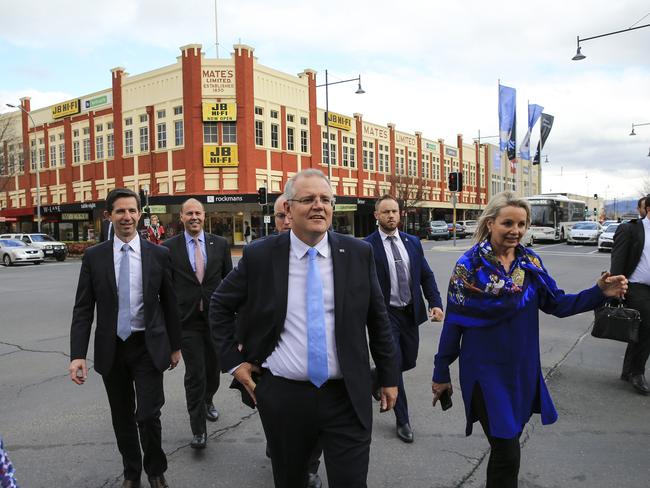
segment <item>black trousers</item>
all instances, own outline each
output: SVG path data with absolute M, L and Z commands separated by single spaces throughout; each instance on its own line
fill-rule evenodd
M 272 456 L 273 475 L 276 488 L 305 488 L 307 481 L 309 460 L 318 442 L 322 446 L 330 488 L 366 488 L 371 432 L 361 424 L 352 405 L 343 380 L 330 380 L 319 388 L 307 382 L 289 380 L 274 376 L 268 370 L 262 376 L 256 387 L 257 406 Z
M 219 367 L 215 350 L 211 339 L 207 321 L 203 327 L 198 327 L 194 329 L 183 329 L 181 349 L 185 366 L 184 384 L 185 388 L 187 409 L 189 414 L 192 433 L 198 435 L 206 432 L 206 404 L 211 404 L 214 396 L 219 387 L 220 381 Z
M 396 348 L 398 364 L 400 368 L 400 373 L 398 385 L 398 395 L 394 410 L 397 425 L 403 425 L 409 422 L 408 403 L 405 391 L 402 372 L 412 369 L 416 366 L 419 344 L 419 327 L 414 325 L 413 310 L 413 306 L 409 306 L 402 309 L 391 307 L 388 308 L 392 334 Z
M 636 283 L 629 283 L 628 292 L 626 296 L 626 303 L 628 307 L 638 310 L 641 315 L 641 325 L 639 331 L 639 342 L 628 344 L 625 354 L 623 366 L 623 374 L 628 375 L 633 375 L 644 374 L 647 361 L 650 354 L 650 286 Z
M 144 331 L 132 334 L 124 343 L 119 338 L 113 368 L 103 378 L 109 401 L 113 426 L 119 450 L 122 456 L 124 469 L 124 478 L 128 480 L 139 480 L 143 467 L 148 476 L 159 476 L 167 470 L 167 460 L 161 445 L 161 433 L 160 410 L 164 404 L 163 373 L 156 369 L 146 348 Z
M 486 488 L 517 488 L 518 484 L 518 475 L 521 457 L 519 440 L 521 433 L 514 438 L 510 439 L 497 438 L 490 435 L 488 415 L 483 395 L 478 383 L 473 390 L 471 407 L 474 417 L 478 419 L 483 429 L 491 448 L 487 469 L 487 479 Z

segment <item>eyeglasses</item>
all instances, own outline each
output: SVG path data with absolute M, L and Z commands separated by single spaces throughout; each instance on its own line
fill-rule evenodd
M 273 216 L 277 219 L 285 220 L 283 219 L 287 218 L 287 214 L 283 213 L 277 213 Z
M 287 201 L 293 201 L 303 205 L 309 206 L 314 205 L 318 199 L 322 205 L 327 206 L 333 206 L 335 202 L 335 198 L 326 196 L 322 197 L 310 196 L 306 197 L 297 199 L 290 199 Z

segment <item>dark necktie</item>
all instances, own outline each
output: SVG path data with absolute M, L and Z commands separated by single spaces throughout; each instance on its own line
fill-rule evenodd
M 396 244 L 397 236 L 388 236 L 395 264 L 398 283 L 398 291 L 399 299 L 405 304 L 409 304 L 411 301 L 411 291 L 409 285 L 407 269 Z

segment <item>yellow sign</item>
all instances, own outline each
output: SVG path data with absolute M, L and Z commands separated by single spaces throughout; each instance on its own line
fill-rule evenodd
M 346 131 L 350 131 L 352 127 L 352 119 L 346 116 L 332 112 L 327 112 L 328 118 L 328 126 L 338 128 Z
M 237 167 L 239 163 L 238 158 L 238 147 L 229 145 L 225 146 L 207 145 L 203 145 L 203 167 Z
M 81 108 L 80 99 L 76 99 L 68 101 L 55 105 L 51 107 L 52 113 L 52 118 L 57 119 L 80 113 Z
M 205 122 L 212 122 L 237 121 L 237 103 L 229 103 L 221 102 L 213 103 L 203 102 L 202 107 L 202 120 Z

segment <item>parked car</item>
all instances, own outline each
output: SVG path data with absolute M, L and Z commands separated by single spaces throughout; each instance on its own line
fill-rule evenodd
M 41 233 L 15 233 L 13 234 L 4 234 L 0 235 L 0 239 L 14 239 L 19 240 L 30 246 L 34 247 L 43 251 L 45 257 L 53 257 L 58 261 L 64 261 L 67 253 L 67 246 L 63 243 L 57 241 L 49 235 Z
M 609 225 L 605 229 L 600 235 L 598 239 L 598 251 L 600 252 L 611 251 L 613 246 L 613 239 L 615 232 L 617 228 L 620 224 L 616 222 Z
M 596 245 L 598 244 L 598 238 L 602 232 L 602 228 L 597 222 L 589 221 L 581 221 L 574 224 L 569 232 L 567 239 L 567 244 L 590 243 Z
M 613 224 L 617 224 L 620 222 L 617 220 L 606 220 L 602 222 L 601 225 L 603 229 L 607 229 L 609 225 Z
M 457 239 L 461 239 L 465 237 L 466 235 L 466 231 L 464 226 L 463 226 L 458 220 L 455 225 L 456 225 L 456 237 Z M 451 238 L 453 238 L 454 230 L 454 224 L 452 223 L 448 223 L 448 229 L 450 237 Z
M 0 239 L 0 258 L 5 266 L 11 266 L 17 263 L 26 263 L 31 262 L 37 265 L 42 263 L 44 259 L 43 251 L 35 247 L 29 246 L 22 241 L 13 239 Z
M 427 229 L 427 239 L 432 240 L 445 239 L 449 239 L 450 236 L 447 224 L 445 221 L 431 221 Z
M 464 221 L 458 221 L 458 223 L 462 225 L 465 229 L 465 231 L 466 235 L 470 236 L 474 234 L 475 233 L 477 229 L 478 223 L 476 220 L 466 220 Z
M 534 238 L 533 231 L 529 228 L 522 238 L 521 240 L 521 244 L 527 247 L 532 247 L 534 243 Z

